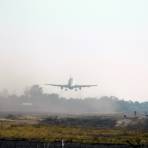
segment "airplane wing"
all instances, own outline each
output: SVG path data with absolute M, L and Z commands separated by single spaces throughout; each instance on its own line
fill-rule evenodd
M 44 84 L 47 85 L 59 87 L 67 87 L 67 85 L 54 84 Z
M 87 87 L 94 87 L 98 85 L 75 85 L 74 88 L 78 88 Z

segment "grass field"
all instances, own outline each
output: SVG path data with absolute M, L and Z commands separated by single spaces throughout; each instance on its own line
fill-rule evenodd
M 1 122 L 0 127 L 0 138 L 19 139 L 33 140 L 48 141 L 52 142 L 57 141 L 63 139 L 66 141 L 76 142 L 87 143 L 109 143 L 124 144 L 129 143 L 127 142 L 138 144 L 136 143 L 148 144 L 148 133 L 138 130 L 131 131 L 126 129 L 120 129 L 116 128 L 110 129 L 102 129 L 90 127 L 89 128 L 83 127 L 79 127 L 69 126 L 69 127 L 62 125 L 37 125 L 39 124 L 33 125 L 23 124 L 19 125 L 15 124 L 14 123 L 5 121 L 6 122 Z

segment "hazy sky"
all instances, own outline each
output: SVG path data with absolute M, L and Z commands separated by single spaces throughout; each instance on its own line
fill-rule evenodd
M 68 92 L 68 95 L 85 96 L 92 96 L 113 95 L 122 98 L 143 101 L 148 101 L 148 8 L 148 0 L 0 0 L 0 89 L 8 88 L 10 92 L 21 92 L 27 86 L 36 84 L 53 83 L 66 83 L 69 76 L 73 76 L 78 84 L 97 84 L 100 85 L 96 88 L 85 89 L 81 92 Z M 67 93 L 57 90 L 59 89 L 44 86 L 45 91 L 52 92 L 57 92 L 63 95 Z

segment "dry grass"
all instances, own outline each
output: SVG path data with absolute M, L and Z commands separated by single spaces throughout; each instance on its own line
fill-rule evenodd
M 144 143 L 148 143 L 148 133 L 136 130 L 137 131 L 131 131 L 124 129 L 103 129 L 91 128 L 73 127 L 69 127 L 57 125 L 26 125 L 28 124 L 20 125 L 15 125 L 14 123 L 8 122 L 2 122 L 0 126 L 0 138 L 25 139 L 31 140 L 30 139 L 49 141 L 53 142 L 54 141 L 64 139 L 65 141 L 69 141 L 85 143 L 116 143 L 120 144 L 127 143 L 127 141 L 129 141 L 133 143 L 139 143 L 137 142 Z

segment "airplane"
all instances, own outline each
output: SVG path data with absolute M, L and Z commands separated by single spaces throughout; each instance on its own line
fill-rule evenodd
M 79 88 L 80 91 L 82 88 L 89 87 L 93 87 L 98 85 L 73 85 L 73 78 L 69 78 L 68 83 L 64 85 L 60 84 L 44 84 L 47 85 L 59 87 L 60 87 L 62 91 L 65 87 L 66 92 L 68 89 L 71 90 L 75 89 L 76 92 Z

